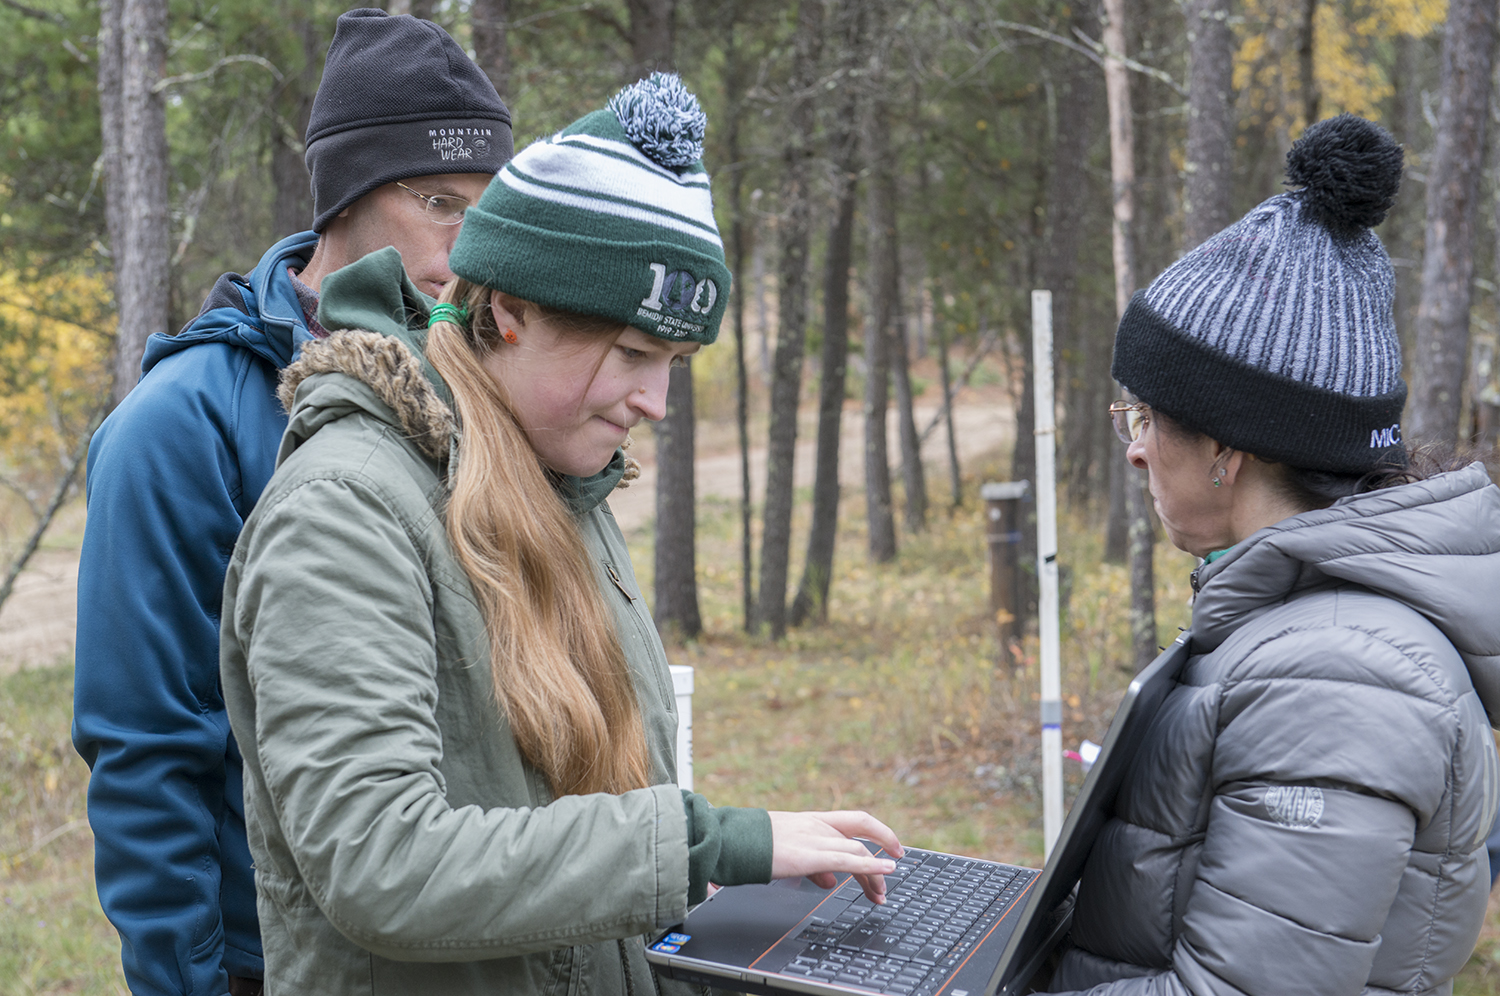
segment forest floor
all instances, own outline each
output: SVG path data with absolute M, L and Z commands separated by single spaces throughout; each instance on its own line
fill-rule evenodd
M 1001 456 L 1014 430 L 994 405 L 978 398 L 959 431 L 966 469 L 963 504 L 949 508 L 944 463 L 928 465 L 933 511 L 923 532 L 903 535 L 896 561 L 876 566 L 867 560 L 858 437 L 846 437 L 845 454 L 855 454 L 847 481 L 827 623 L 792 630 L 781 643 L 744 633 L 740 613 L 739 474 L 733 427 L 713 420 L 700 431 L 698 564 L 705 633 L 698 639 L 669 646 L 672 661 L 694 665 L 694 786 L 717 803 L 792 808 L 864 807 L 890 823 L 907 843 L 1034 865 L 1041 863 L 1040 766 L 1035 640 L 1025 643 L 1018 668 L 1002 662 L 988 603 L 980 481 L 1004 478 Z M 83 513 L 70 508 L 0 622 L 0 652 L 12 653 L 11 665 L 0 669 L 0 994 L 124 994 L 116 936 L 98 908 L 92 882 L 92 840 L 85 817 L 87 770 L 70 746 L 72 589 Z M 1065 506 L 1060 524 L 1060 561 L 1066 581 L 1063 626 L 1064 739 L 1070 747 L 1083 738 L 1100 739 L 1126 682 L 1128 581 L 1124 567 L 1104 563 L 1099 522 Z M 626 531 L 642 586 L 651 590 L 652 541 L 649 437 L 636 448 L 648 474 L 611 502 Z M 1160 543 L 1157 553 L 1159 619 L 1163 635 L 1188 621 L 1188 557 Z M 1500 904 L 1493 903 L 1477 951 L 1457 983 L 1458 994 L 1500 994 Z M 27 627 L 66 614 L 49 637 Z M 794 535 L 805 537 L 807 501 L 802 500 Z M 794 549 L 791 577 L 800 577 L 801 546 Z M 941 432 L 928 443 L 930 453 L 942 453 Z M 1069 766 L 1068 789 L 1076 790 L 1080 774 Z M 33 632 L 18 660 L 19 632 Z

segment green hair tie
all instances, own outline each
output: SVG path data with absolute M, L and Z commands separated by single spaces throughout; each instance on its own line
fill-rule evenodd
M 443 320 L 466 328 L 468 312 L 465 307 L 448 303 L 438 303 L 431 309 L 428 328 Z

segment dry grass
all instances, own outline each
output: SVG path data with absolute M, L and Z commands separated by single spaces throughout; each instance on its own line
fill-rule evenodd
M 10 996 L 32 994 L 124 994 L 126 990 L 119 964 L 117 936 L 99 909 L 93 886 L 92 841 L 85 818 L 86 766 L 72 749 L 69 737 L 71 709 L 71 667 L 61 663 L 56 667 L 23 671 L 0 679 L 0 992 Z

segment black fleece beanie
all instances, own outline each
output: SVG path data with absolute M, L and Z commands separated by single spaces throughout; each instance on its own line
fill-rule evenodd
M 306 137 L 306 162 L 310 171 L 314 204 L 314 230 L 321 233 L 331 219 L 354 201 L 386 183 L 423 175 L 458 173 L 495 174 L 513 154 L 510 113 L 487 77 L 440 26 L 408 15 L 390 16 L 378 9 L 356 9 L 340 15 L 314 102 Z

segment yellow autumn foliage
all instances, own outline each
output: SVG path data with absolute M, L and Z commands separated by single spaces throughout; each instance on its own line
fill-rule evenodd
M 83 264 L 46 274 L 0 262 L 0 475 L 31 496 L 48 491 L 66 471 L 72 455 L 110 392 L 109 333 L 114 323 L 107 277 Z
M 1378 120 L 1381 102 L 1393 95 L 1393 82 L 1386 71 L 1391 59 L 1380 57 L 1382 48 L 1401 36 L 1425 37 L 1445 21 L 1447 0 L 1319 0 L 1314 10 L 1312 67 L 1321 118 L 1345 111 Z M 1247 126 L 1294 138 L 1310 122 L 1304 121 L 1300 54 L 1304 0 L 1243 0 L 1243 15 L 1238 21 L 1239 46 L 1232 85 L 1240 95 L 1243 120 Z

